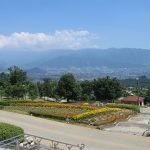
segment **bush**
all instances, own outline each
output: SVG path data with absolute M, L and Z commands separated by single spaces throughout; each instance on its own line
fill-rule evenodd
M 34 116 L 40 117 L 49 118 L 61 120 L 66 120 L 67 116 L 66 114 L 66 117 L 63 113 L 62 115 L 58 113 L 50 113 L 35 111 L 31 111 L 28 113 Z
M 0 141 L 13 137 L 24 133 L 24 130 L 21 128 L 17 126 L 5 123 L 2 123 L 1 121 L 0 126 Z
M 120 108 L 132 110 L 136 112 L 140 112 L 140 107 L 136 105 L 128 104 L 123 104 L 111 103 L 107 103 L 106 105 L 107 107 L 116 108 Z
M 0 101 L 0 105 L 3 106 L 9 106 L 10 104 L 10 102 L 8 101 Z
M 1 106 L 0 104 L 0 109 L 1 111 L 4 107 L 5 106 Z
M 18 103 L 22 103 L 31 102 L 30 100 L 2 100 L 1 102 L 0 100 L 0 105 L 3 106 L 8 106 L 13 105 Z

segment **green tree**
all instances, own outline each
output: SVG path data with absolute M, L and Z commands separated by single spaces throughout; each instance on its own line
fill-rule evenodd
M 77 100 L 77 101 L 81 99 L 82 89 L 80 85 L 80 83 L 76 82 L 75 86 L 73 92 L 74 90 L 73 96 L 75 96 L 71 99 Z
M 145 103 L 150 103 L 150 86 L 146 92 L 145 99 Z
M 26 72 L 21 69 L 20 68 L 16 66 L 11 66 L 13 67 L 8 68 L 9 72 L 9 81 L 11 85 L 15 85 L 20 84 L 25 85 L 27 80 L 27 77 Z
M 2 96 L 6 95 L 5 94 L 5 90 L 0 86 L 0 99 L 2 99 Z
M 52 79 L 50 83 L 51 93 L 51 97 L 55 98 L 59 97 L 57 95 L 57 88 L 58 84 L 57 81 L 53 80 Z
M 43 95 L 47 97 L 52 97 L 52 89 L 51 84 L 51 80 L 52 79 L 47 78 L 43 79 L 43 86 L 42 84 L 43 91 Z
M 79 98 L 76 98 L 80 95 L 78 93 L 79 91 L 79 87 L 76 82 L 76 80 L 73 74 L 69 73 L 62 75 L 59 80 L 58 83 L 58 95 L 67 99 L 68 103 L 69 101 L 69 100 L 73 99 L 74 100 Z
M 51 80 L 50 78 L 47 78 L 43 79 L 43 82 L 39 82 L 37 83 L 39 91 L 40 97 L 44 97 L 42 96 L 47 97 L 51 97 L 56 98 L 57 96 L 57 81 Z
M 85 80 L 81 82 L 80 83 L 82 92 L 81 93 L 81 100 L 86 100 L 84 101 L 93 100 L 94 99 L 93 88 L 93 81 Z
M 45 96 L 50 97 L 51 97 L 51 90 L 50 85 L 51 79 L 47 78 L 43 79 L 43 85 L 42 83 L 43 93 L 44 98 Z
M 40 98 L 44 96 L 43 85 L 43 83 L 39 82 L 37 82 L 37 85 L 39 93 Z
M 0 87 L 5 87 L 5 85 L 8 81 L 8 74 L 7 74 L 3 72 L 1 73 L 0 74 Z
M 11 85 L 11 96 L 14 98 L 24 98 L 27 92 L 27 86 L 26 85 L 18 84 L 14 84 L 16 85 Z
M 7 89 L 7 94 L 11 94 L 9 95 L 12 96 L 14 98 L 22 98 L 26 95 L 27 89 L 27 79 L 26 72 L 21 69 L 20 68 L 16 66 L 13 66 L 8 69 L 9 70 L 9 74 L 8 76 L 9 80 L 9 84 L 8 82 L 6 89 Z
M 121 96 L 122 94 L 122 87 L 119 82 L 118 82 L 116 78 L 112 78 L 111 80 L 111 78 L 107 76 L 107 77 L 96 79 L 98 80 L 94 80 L 94 84 L 93 88 L 95 96 L 97 99 L 98 100 L 106 101 L 107 100 L 113 100 Z
M 36 99 L 39 95 L 39 93 L 37 83 L 31 82 L 30 82 L 28 86 L 28 94 L 29 96 L 32 100 Z
M 5 90 L 6 86 L 8 83 L 8 74 L 7 74 L 3 72 L 1 73 L 0 74 L 0 98 L 2 98 L 2 96 L 5 96 Z

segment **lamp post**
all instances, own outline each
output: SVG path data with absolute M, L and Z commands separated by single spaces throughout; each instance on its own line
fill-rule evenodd
M 137 91 L 138 101 L 139 106 L 140 105 L 139 92 L 139 78 L 136 78 L 137 82 Z

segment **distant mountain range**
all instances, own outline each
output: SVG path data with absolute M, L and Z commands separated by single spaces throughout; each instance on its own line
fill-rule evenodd
M 6 67 L 7 66 L 13 65 L 17 65 L 25 67 L 39 67 L 37 66 L 44 67 L 53 68 L 62 67 L 66 68 L 67 67 L 98 67 L 102 66 L 113 67 L 126 67 L 126 68 L 149 66 L 150 64 L 150 50 L 133 48 L 122 48 L 118 49 L 114 48 L 109 48 L 111 49 L 90 49 L 70 50 L 49 50 L 41 52 L 42 51 L 22 50 L 18 51 L 12 50 L 1 50 L 0 53 L 0 66 Z
M 61 55 L 54 58 L 45 60 L 41 63 L 42 65 L 43 66 L 53 68 L 61 68 L 80 67 L 78 68 L 85 67 L 101 67 L 118 68 L 128 68 L 145 67 L 150 66 L 150 50 L 140 49 L 136 49 L 124 48 L 118 49 L 112 48 L 110 49 L 84 49 L 67 53 L 65 55 Z
M 42 51 L 22 50 L 18 51 L 12 50 L 0 50 L 0 68 L 1 70 L 8 67 L 12 65 L 17 65 L 31 71 L 35 72 L 39 69 L 38 68 L 42 69 L 55 68 L 59 69 L 60 68 L 70 68 L 74 67 L 81 68 L 91 67 L 93 68 L 100 67 L 98 68 L 104 67 L 116 69 L 119 68 L 124 68 L 131 69 L 133 68 L 142 69 L 150 67 L 150 50 L 145 49 L 131 48 L 111 48 L 109 49 L 91 49 L 69 50 L 52 50 Z

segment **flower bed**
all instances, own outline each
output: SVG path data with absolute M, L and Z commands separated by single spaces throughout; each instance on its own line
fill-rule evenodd
M 87 118 L 84 119 L 84 117 L 81 122 L 85 123 L 83 124 L 88 124 L 92 125 L 97 126 L 105 124 L 110 124 L 114 122 L 128 118 L 130 115 L 134 115 L 135 113 L 131 110 L 123 109 L 120 111 L 114 111 L 107 113 L 99 114 L 95 116 L 91 116 Z
M 88 109 L 84 109 L 70 108 L 65 108 L 49 107 L 42 107 L 26 106 L 6 106 L 5 105 L 4 110 L 10 111 L 14 111 L 15 109 L 17 113 L 18 110 L 18 112 L 22 112 L 21 111 L 25 113 L 30 113 L 28 112 L 35 111 L 33 112 L 38 111 L 48 113 L 67 113 L 80 114 L 88 111 L 86 110 Z
M 61 120 L 65 120 L 69 117 L 73 122 L 80 121 L 82 121 L 81 122 L 87 118 L 92 118 L 98 116 L 104 116 L 113 112 L 118 112 L 122 110 L 123 109 L 117 108 L 109 108 L 107 107 L 103 108 L 99 107 L 75 104 L 63 104 L 43 102 L 27 102 L 25 103 L 16 103 L 10 106 L 4 106 L 4 109 L 10 111 L 20 112 L 24 112 L 27 114 L 31 114 L 35 116 L 57 119 Z M 112 118 L 111 120 L 114 120 L 114 116 Z
M 85 106 L 77 104 L 65 104 L 51 103 L 45 103 L 41 102 L 37 103 L 39 102 L 35 103 L 29 102 L 31 103 L 18 103 L 13 105 L 18 106 L 27 106 L 42 107 L 50 107 L 65 108 L 76 108 L 83 109 L 94 110 L 98 108 L 94 106 Z
M 121 111 L 121 109 L 117 108 L 100 108 L 102 109 L 98 109 L 90 111 L 80 114 L 73 116 L 73 119 L 76 120 L 77 120 L 88 117 L 88 116 L 95 115 L 102 113 L 104 113 L 114 111 Z

